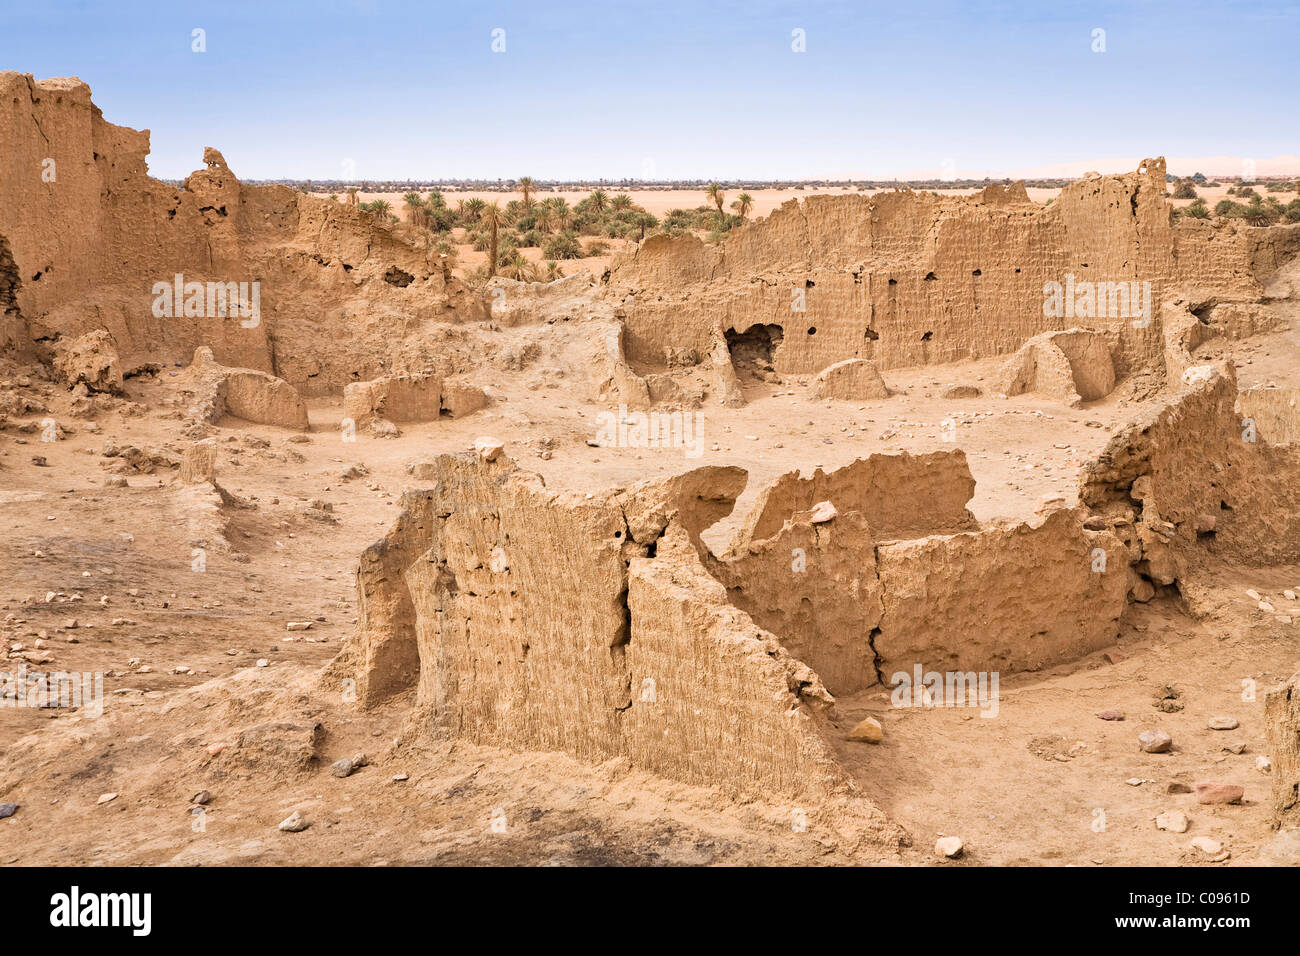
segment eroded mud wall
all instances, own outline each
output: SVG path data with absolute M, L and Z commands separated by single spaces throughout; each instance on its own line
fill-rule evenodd
M 241 184 L 215 149 L 205 152 L 204 165 L 178 189 L 148 177 L 149 133 L 109 124 L 91 101 L 90 87 L 76 79 L 33 80 L 30 76 L 4 71 L 0 76 L 0 232 L 7 240 L 21 280 L 16 300 L 33 338 L 74 337 L 100 327 L 112 334 L 126 371 L 151 363 L 184 363 L 198 346 L 209 345 L 220 364 L 273 372 L 310 394 L 340 390 L 347 383 L 403 369 L 402 363 L 435 364 L 456 352 L 455 342 L 439 341 L 440 348 L 420 348 L 432 325 L 486 317 L 486 305 L 399 231 L 356 209 L 275 187 L 251 187 Z M 257 315 L 219 315 L 206 283 L 248 283 L 258 283 Z M 205 299 L 160 304 L 155 283 L 173 283 L 177 275 L 205 285 Z
M 1066 187 L 1049 207 L 1030 202 L 1022 189 L 988 190 L 971 197 L 947 198 L 905 191 L 864 196 L 815 196 L 787 202 L 769 216 L 732 231 L 719 247 L 707 247 L 694 238 L 654 239 L 613 265 L 607 281 L 627 323 L 627 354 L 636 361 L 662 363 L 664 347 L 686 345 L 705 351 L 715 329 L 743 331 L 755 325 L 779 325 L 785 335 L 773 358 L 779 372 L 810 374 L 849 357 L 869 358 L 885 369 L 1010 353 L 1035 334 L 1081 325 L 1113 332 L 1119 373 L 1160 360 L 1160 338 L 1154 332 L 1161 300 L 1178 289 L 1224 301 L 1255 301 L 1261 293 L 1253 261 L 1266 255 L 1247 228 L 1228 224 L 1170 223 L 1163 159 L 1152 159 L 1131 175 L 1086 178 Z M 1090 283 L 1149 282 L 1152 322 L 1136 327 L 1142 316 L 1048 316 L 1044 311 L 1046 282 L 1066 283 L 1068 275 Z

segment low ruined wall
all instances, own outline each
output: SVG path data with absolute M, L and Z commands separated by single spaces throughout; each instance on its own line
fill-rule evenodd
M 829 500 L 841 511 L 860 511 L 879 540 L 972 529 L 978 525 L 966 506 L 974 495 L 975 485 L 963 450 L 915 455 L 906 452 L 873 455 L 827 473 L 819 468 L 807 479 L 794 472 L 781 477 L 761 493 L 738 537 L 739 545 L 773 536 L 793 513 L 811 509 L 817 502 Z
M 412 376 L 389 376 L 369 381 L 349 384 L 344 389 L 344 416 L 359 422 L 376 415 L 391 422 L 437 421 L 442 407 L 442 381 L 436 377 L 416 375 Z
M 1186 371 L 1178 388 L 1113 437 L 1098 458 L 1085 467 L 1079 486 L 1079 502 L 1104 515 L 1134 514 L 1142 551 L 1137 569 L 1158 584 L 1170 584 L 1210 558 L 1228 559 L 1251 566 L 1300 561 L 1300 448 L 1272 445 L 1244 427 L 1234 409 L 1238 393 L 1232 367 L 1194 366 Z
M 877 551 L 883 614 L 875 645 L 885 677 L 897 670 L 910 671 L 916 663 L 933 670 L 1024 671 L 1075 659 L 1114 643 L 1128 590 L 1128 554 L 1120 540 L 1110 533 L 1085 530 L 1081 512 L 1062 508 L 1037 521 L 958 534 L 882 544 Z
M 197 421 L 216 423 L 226 414 L 256 423 L 306 430 L 310 426 L 306 404 L 293 386 L 281 379 L 259 370 L 226 367 L 215 362 L 211 348 L 199 347 L 186 373 L 195 402 L 192 414 Z
M 1028 340 L 999 372 L 992 387 L 995 392 L 1010 396 L 1031 392 L 1046 395 L 1073 406 L 1103 398 L 1113 390 L 1116 380 L 1114 363 L 1104 333 L 1086 329 L 1072 329 L 1067 331 L 1043 333 Z
M 858 512 L 842 512 L 829 522 L 814 524 L 807 513 L 794 519 L 773 535 L 710 565 L 711 572 L 727 589 L 728 599 L 765 629 L 779 636 L 787 651 L 813 668 L 833 695 L 852 693 L 877 682 L 873 636 L 879 627 L 883 611 L 880 582 L 876 573 L 875 538 L 867 520 Z
M 460 418 L 488 406 L 488 397 L 482 388 L 465 382 L 447 381 L 427 374 L 385 376 L 371 381 L 348 384 L 344 389 L 344 416 L 358 423 L 377 417 L 394 422 L 419 422 L 436 421 L 444 414 L 452 418 Z

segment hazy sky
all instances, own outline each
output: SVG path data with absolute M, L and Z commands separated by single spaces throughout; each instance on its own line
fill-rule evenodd
M 1004 175 L 1077 160 L 1148 155 L 1258 157 L 1300 154 L 1300 4 L 1266 2 L 899 2 L 553 2 L 285 2 L 149 3 L 130 0 L 0 0 L 0 67 L 38 76 L 81 76 L 109 121 L 152 131 L 151 173 L 177 179 L 199 166 L 204 145 L 216 146 L 242 178 L 653 178 L 774 178 Z M 195 27 L 206 31 L 206 52 L 191 51 Z M 795 29 L 804 31 L 807 52 L 793 52 Z M 1095 29 L 1105 30 L 1105 52 L 1093 52 Z M 495 29 L 504 30 L 504 52 L 492 51 Z

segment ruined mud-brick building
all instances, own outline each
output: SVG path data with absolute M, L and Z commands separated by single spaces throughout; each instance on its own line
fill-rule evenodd
M 1125 606 L 1174 589 L 1192 593 L 1218 565 L 1300 561 L 1300 466 L 1293 395 L 1238 394 L 1232 370 L 1198 365 L 1192 353 L 1208 336 L 1266 332 L 1277 319 L 1260 282 L 1300 252 L 1300 228 L 1170 219 L 1163 160 L 1147 160 L 1133 175 L 1084 177 L 1047 208 L 1030 202 L 1019 184 L 953 199 L 909 192 L 796 200 L 711 247 L 694 238 L 653 237 L 616 262 L 594 290 L 575 281 L 513 295 L 503 325 L 524 325 L 555 302 L 598 301 L 607 310 L 591 383 L 599 396 L 644 405 L 673 394 L 671 375 L 698 364 L 714 375 L 714 400 L 743 402 L 734 364 L 755 356 L 778 373 L 811 376 L 840 365 L 820 386 L 865 389 L 888 401 L 878 370 L 1006 354 L 1005 391 L 1045 390 L 1088 402 L 1139 371 L 1166 385 L 1158 400 L 1083 470 L 1077 503 L 1016 522 L 980 525 L 968 509 L 975 485 L 963 453 L 875 455 L 835 471 L 783 476 L 764 490 L 730 548 L 714 554 L 700 534 L 733 510 L 748 477 L 742 469 L 711 467 L 584 496 L 549 487 L 505 457 L 443 456 L 419 466 L 392 530 L 360 556 L 361 625 L 329 675 L 355 680 L 364 704 L 408 699 L 428 730 L 499 746 L 567 752 L 590 762 L 612 759 L 689 783 L 817 801 L 856 791 L 838 753 L 847 732 L 835 704 L 913 667 L 1015 672 L 1073 660 L 1113 642 Z M 180 188 L 147 176 L 148 134 L 105 123 L 83 82 L 0 73 L 0 346 L 8 353 L 43 358 L 104 389 L 151 365 L 190 362 L 203 419 L 236 407 L 292 428 L 307 426 L 301 394 L 343 395 L 356 418 L 460 414 L 482 399 L 454 378 L 476 359 L 463 329 L 489 317 L 487 304 L 404 232 L 343 204 L 239 182 L 215 149 Z M 183 283 L 259 283 L 260 315 L 253 324 L 180 308 L 158 315 L 155 287 L 179 276 Z M 1072 281 L 1142 289 L 1126 309 L 1054 314 L 1043 306 L 1047 288 Z M 1278 815 L 1294 811 L 1294 696 L 1273 704 L 1283 752 Z M 1236 404 L 1259 421 L 1259 442 L 1242 441 Z
M 1209 326 L 1238 314 L 1259 315 L 1260 278 L 1300 250 L 1300 226 L 1269 229 L 1185 218 L 1171 222 L 1164 159 L 1148 159 L 1134 173 L 1121 176 L 1089 176 L 1070 185 L 1047 207 L 1029 200 L 1022 184 L 988 187 L 975 196 L 955 198 L 905 190 L 868 196 L 813 196 L 787 202 L 769 216 L 732 232 L 717 246 L 692 237 L 654 236 L 614 263 L 604 279 L 626 327 L 624 346 L 628 360 L 647 369 L 666 367 L 665 350 L 693 349 L 701 357 L 725 357 L 740 345 L 764 351 L 778 373 L 812 375 L 844 359 L 865 358 L 885 369 L 1008 354 L 1039 333 L 1083 326 L 1105 332 L 1118 374 L 1160 366 L 1165 343 L 1159 314 L 1165 302 L 1181 304 Z M 1107 284 L 1090 314 L 1045 314 L 1045 286 L 1070 283 Z M 1152 321 L 1143 321 L 1141 303 L 1119 298 L 1132 285 L 1149 301 Z
M 198 346 L 210 346 L 219 364 L 274 373 L 307 395 L 324 393 L 407 366 L 418 372 L 454 347 L 436 326 L 486 316 L 484 301 L 448 274 L 437 257 L 363 211 L 277 186 L 252 187 L 241 184 L 215 149 L 205 152 L 204 165 L 178 188 L 148 176 L 149 133 L 106 123 L 86 84 L 76 79 L 36 80 L 7 70 L 0 80 L 0 345 L 30 349 L 100 328 L 109 331 L 126 373 L 155 364 L 187 364 Z M 259 321 L 206 314 L 173 302 L 169 314 L 157 315 L 155 283 L 171 284 L 179 274 L 185 283 L 259 283 Z

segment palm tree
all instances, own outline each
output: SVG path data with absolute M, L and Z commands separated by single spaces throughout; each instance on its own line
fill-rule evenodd
M 481 198 L 473 197 L 462 202 L 461 205 L 463 214 L 470 221 L 479 221 L 483 215 L 487 205 Z
M 706 193 L 707 197 L 717 208 L 720 215 L 723 213 L 723 205 L 725 198 L 725 194 L 721 186 L 716 183 L 712 183 L 707 188 Z
M 609 200 L 608 196 L 603 190 L 597 189 L 592 192 L 588 198 L 592 209 L 598 213 L 603 213 L 609 204 Z
M 336 202 L 338 198 L 337 193 L 330 193 L 328 199 L 332 202 Z
M 548 282 L 564 277 L 564 273 L 562 269 L 555 260 L 547 260 L 544 279 Z
M 522 205 L 525 210 L 530 210 L 533 204 L 532 196 L 534 188 L 534 180 L 530 177 L 526 176 L 519 179 L 519 184 L 522 195 Z
M 413 225 L 420 225 L 427 218 L 425 212 L 424 203 L 422 198 L 418 192 L 409 192 L 403 196 L 409 220 Z
M 636 222 L 639 227 L 640 231 L 638 242 L 644 241 L 647 229 L 655 226 L 659 223 L 654 216 L 644 211 L 637 215 Z
M 496 274 L 497 262 L 499 251 L 499 241 L 498 230 L 502 216 L 502 212 L 497 202 L 493 201 L 489 204 L 484 204 L 482 217 L 490 229 L 490 238 L 488 272 L 489 278 Z
M 358 206 L 358 187 L 347 187 L 347 193 L 348 197 L 347 204 L 350 206 Z
M 550 204 L 553 212 L 553 226 L 560 231 L 566 231 L 570 224 L 573 213 L 563 196 L 554 196 L 545 201 Z
M 440 190 L 431 190 L 426 200 L 426 206 L 429 208 L 438 209 L 445 208 L 446 202 Z
M 736 201 L 731 204 L 731 208 L 736 210 L 741 218 L 744 219 L 752 207 L 753 201 L 752 197 L 748 194 L 742 192 Z
M 537 227 L 542 233 L 550 233 L 554 227 L 556 214 L 553 205 L 548 201 L 544 201 L 538 205 L 535 216 Z
M 392 216 L 390 203 L 382 199 L 376 199 L 369 204 L 369 211 L 375 214 L 381 222 L 388 221 Z
M 611 209 L 616 210 L 624 210 L 631 209 L 634 204 L 629 194 L 625 193 L 619 193 L 614 196 L 610 203 Z

